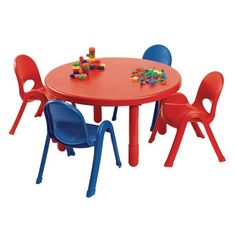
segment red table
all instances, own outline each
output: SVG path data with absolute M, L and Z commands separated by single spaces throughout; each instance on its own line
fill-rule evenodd
M 164 99 L 177 91 L 181 85 L 181 77 L 177 71 L 173 68 L 157 62 L 140 59 L 128 58 L 100 58 L 102 63 L 106 64 L 106 69 L 102 71 L 95 69 L 90 71 L 89 77 L 84 80 L 72 79 L 69 77 L 72 72 L 72 63 L 70 63 L 57 67 L 48 74 L 45 79 L 45 86 L 51 94 L 59 99 L 87 105 L 94 105 L 94 120 L 99 123 L 102 119 L 101 106 L 129 106 L 129 163 L 132 167 L 138 165 L 138 154 L 139 150 L 138 143 L 138 121 L 139 105 L 146 103 Z M 164 69 L 168 79 L 162 84 L 148 85 L 150 84 L 140 85 L 139 82 L 131 80 L 131 70 L 141 66 L 145 68 L 150 68 L 154 67 L 158 70 Z

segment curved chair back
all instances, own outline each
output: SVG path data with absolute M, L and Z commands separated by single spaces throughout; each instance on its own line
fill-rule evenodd
M 217 103 L 223 87 L 224 81 L 223 75 L 219 72 L 211 72 L 205 76 L 200 85 L 197 93 L 196 98 L 193 104 L 195 106 L 205 110 L 206 112 L 206 110 L 203 103 L 204 99 L 209 99 L 212 105 L 209 113 L 208 122 L 210 122 L 214 119 Z
M 81 143 L 82 144 L 87 143 L 88 146 L 91 146 L 91 142 L 88 136 L 88 132 L 84 118 L 81 112 L 77 109 L 69 104 L 59 100 L 52 100 L 46 103 L 44 110 L 47 124 L 48 133 L 51 138 L 55 139 L 64 144 L 73 145 Z
M 154 45 L 150 47 L 145 51 L 143 55 L 143 59 L 151 60 L 155 61 L 171 66 L 172 61 L 172 57 L 170 52 L 168 48 L 163 45 L 157 44 L 159 45 Z
M 19 92 L 22 99 L 24 99 L 25 92 L 24 87 L 25 82 L 29 80 L 31 80 L 35 83 L 34 84 L 32 89 L 38 89 L 44 87 L 42 83 L 39 71 L 36 64 L 33 60 L 33 59 L 26 55 L 21 55 L 17 56 L 14 62 L 14 66 L 15 72 L 18 82 L 19 88 Z

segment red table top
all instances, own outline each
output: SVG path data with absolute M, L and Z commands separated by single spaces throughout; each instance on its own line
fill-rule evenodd
M 70 74 L 73 73 L 72 68 L 72 62 L 58 67 L 49 72 L 45 79 L 45 85 L 49 92 L 56 97 L 63 100 L 89 105 L 108 106 L 137 105 L 163 99 L 176 92 L 181 87 L 181 75 L 174 69 L 166 65 L 156 62 L 147 60 L 131 58 L 100 58 L 101 63 L 107 64 L 105 70 L 90 70 L 89 75 L 85 80 L 82 80 L 70 78 Z M 164 83 L 152 85 L 148 84 L 142 85 L 138 82 L 130 79 L 132 70 L 141 66 L 145 68 L 150 68 L 154 67 L 158 70 L 164 69 L 167 76 L 166 80 Z

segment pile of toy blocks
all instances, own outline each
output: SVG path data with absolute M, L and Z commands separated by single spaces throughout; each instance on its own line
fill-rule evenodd
M 163 82 L 167 79 L 167 77 L 163 69 L 160 71 L 156 70 L 155 67 L 154 67 L 150 69 L 146 69 L 142 67 L 140 67 L 133 70 L 132 71 L 131 79 L 137 81 L 142 85 L 145 85 L 146 83 L 152 85 Z
M 73 73 L 71 74 L 70 75 L 71 78 L 74 78 L 82 80 L 86 79 L 89 74 L 89 70 L 96 69 L 100 70 L 104 70 L 105 68 L 105 64 L 102 64 L 101 61 L 95 58 L 95 49 L 94 47 L 90 47 L 89 49 L 89 53 L 85 56 L 88 56 L 88 59 L 86 60 L 81 56 L 77 62 L 73 63 Z

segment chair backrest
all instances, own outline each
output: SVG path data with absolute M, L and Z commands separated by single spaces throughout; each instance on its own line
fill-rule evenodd
M 219 72 L 211 72 L 205 76 L 200 85 L 194 102 L 193 105 L 201 109 L 203 109 L 209 114 L 208 121 L 210 122 L 214 119 L 217 103 L 223 87 L 224 81 L 223 75 Z M 205 108 L 203 103 L 204 99 L 208 99 L 211 103 L 211 108 L 209 113 Z
M 168 48 L 163 45 L 157 44 L 159 45 L 154 45 L 150 47 L 144 52 L 143 59 L 151 60 L 155 61 L 171 66 L 172 61 L 172 57 L 170 52 Z
M 32 89 L 38 89 L 44 87 L 42 83 L 39 71 L 36 64 L 33 60 L 33 59 L 26 55 L 20 55 L 15 58 L 14 65 L 15 72 L 18 82 L 19 88 L 19 92 L 22 99 L 23 99 L 25 94 L 24 85 L 26 81 L 32 80 L 34 83 Z
M 85 143 L 89 146 L 91 146 L 91 142 L 88 136 L 88 132 L 86 124 L 84 118 L 82 114 L 78 109 L 71 105 L 63 101 L 57 100 L 51 100 L 45 105 L 44 110 L 45 115 L 47 124 L 48 133 L 50 137 L 59 141 L 62 143 L 70 145 L 75 145 L 74 140 L 80 140 L 80 143 Z

